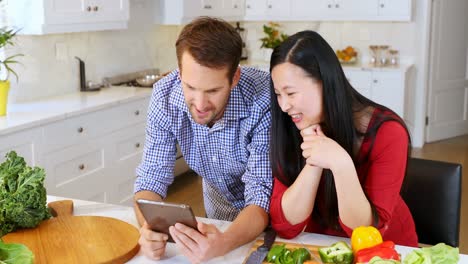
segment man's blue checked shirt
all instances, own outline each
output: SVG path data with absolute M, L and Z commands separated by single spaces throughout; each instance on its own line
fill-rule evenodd
M 211 127 L 195 123 L 185 103 L 179 73 L 175 70 L 155 85 L 149 107 L 145 146 L 141 164 L 136 168 L 137 178 L 135 184 L 135 192 L 143 190 L 153 191 L 165 198 L 168 187 L 174 180 L 174 168 L 176 156 L 176 142 L 179 143 L 183 156 L 191 169 L 204 178 L 205 182 L 218 189 L 235 208 L 241 209 L 248 205 L 255 204 L 268 211 L 272 185 L 272 178 L 269 160 L 269 131 L 271 123 L 269 86 L 270 78 L 268 73 L 254 68 L 242 67 L 240 80 L 237 86 L 231 91 L 230 98 L 223 117 Z

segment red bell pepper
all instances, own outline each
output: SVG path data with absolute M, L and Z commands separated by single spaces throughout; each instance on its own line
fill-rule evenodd
M 366 263 L 370 261 L 373 257 L 378 256 L 382 258 L 383 259 L 387 259 L 400 260 L 400 256 L 396 250 L 394 249 L 395 245 L 393 241 L 385 241 L 381 243 L 372 247 L 366 248 L 360 250 L 355 253 L 355 263 Z

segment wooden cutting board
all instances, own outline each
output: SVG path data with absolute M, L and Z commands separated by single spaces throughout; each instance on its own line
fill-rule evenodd
M 35 259 L 34 263 L 65 263 L 69 264 L 82 263 L 123 263 L 133 257 L 139 250 L 138 240 L 139 238 L 139 232 L 137 228 L 132 225 L 117 219 L 107 217 L 95 216 L 73 216 L 73 203 L 70 199 L 48 203 L 54 217 L 44 221 L 36 228 L 19 230 L 8 234 L 2 238 L 5 243 L 21 243 L 26 245 L 34 254 Z
M 312 253 L 312 259 L 313 261 L 315 256 L 315 259 L 320 261 L 320 257 L 318 253 L 318 248 L 319 250 L 320 246 L 304 244 L 292 243 L 277 241 L 275 241 L 273 245 L 281 245 L 285 244 L 286 248 L 292 250 L 290 249 L 301 248 L 305 248 L 309 249 L 310 253 Z M 243 262 L 243 264 L 245 264 L 249 255 L 265 242 L 264 241 L 263 239 L 257 239 L 249 250 L 249 251 L 246 257 Z M 268 262 L 264 261 L 263 264 L 268 264 Z M 322 262 L 318 262 L 316 263 L 320 263 Z

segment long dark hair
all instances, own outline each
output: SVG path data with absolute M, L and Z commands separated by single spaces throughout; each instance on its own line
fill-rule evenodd
M 378 129 L 383 122 L 391 120 L 397 121 L 406 128 L 404 122 L 391 110 L 364 97 L 352 87 L 346 78 L 342 68 L 333 50 L 325 40 L 317 33 L 313 31 L 301 31 L 291 36 L 284 42 L 273 50 L 270 65 L 270 73 L 276 65 L 287 62 L 302 68 L 308 76 L 322 83 L 323 91 L 323 107 L 324 119 L 321 125 L 325 134 L 343 147 L 352 158 L 355 164 L 366 161 L 367 156 L 359 162 L 353 153 L 353 148 L 359 137 L 372 136 L 371 149 Z M 272 124 L 270 134 L 270 158 L 273 175 L 286 186 L 290 186 L 296 179 L 305 164 L 300 146 L 302 139 L 300 132 L 287 114 L 282 111 L 278 103 L 274 89 L 272 80 L 270 80 Z M 321 185 L 316 196 L 327 210 L 318 210 L 316 201 L 312 216 L 321 224 L 339 230 L 337 195 L 333 176 L 331 170 L 324 170 Z M 365 132 L 361 131 L 355 126 L 353 114 L 358 111 L 362 111 L 370 106 L 382 110 L 382 114 L 378 116 L 372 126 Z

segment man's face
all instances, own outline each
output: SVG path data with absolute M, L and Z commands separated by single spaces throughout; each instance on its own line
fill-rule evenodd
M 203 66 L 196 62 L 189 52 L 184 52 L 182 56 L 180 71 L 180 77 L 182 84 L 185 101 L 190 111 L 192 117 L 198 124 L 207 125 L 212 125 L 223 116 L 225 109 L 229 99 L 231 89 L 236 86 L 240 75 L 240 70 L 238 69 L 231 85 L 227 76 L 228 68 L 216 69 Z

